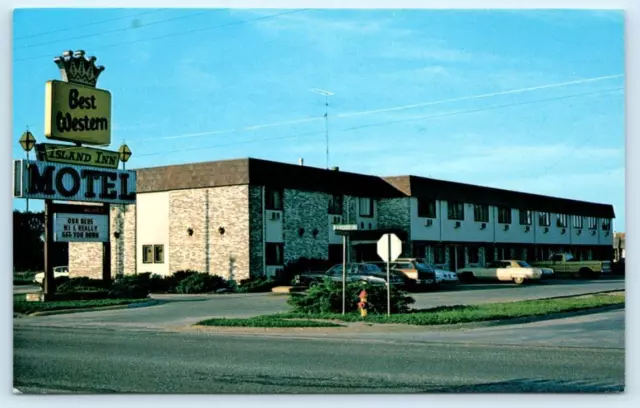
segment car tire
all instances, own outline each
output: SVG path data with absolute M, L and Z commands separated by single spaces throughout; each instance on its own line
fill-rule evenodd
M 588 268 L 584 267 L 586 268 L 581 268 L 579 271 L 579 276 L 584 279 L 588 279 L 593 278 L 595 274 L 594 273 L 590 268 Z
M 514 283 L 518 285 L 520 285 L 524 283 L 525 282 L 525 278 L 523 277 L 514 277 L 513 280 Z
M 462 272 L 458 274 L 459 280 L 462 283 L 470 283 L 474 281 L 476 279 L 475 278 L 471 272 Z

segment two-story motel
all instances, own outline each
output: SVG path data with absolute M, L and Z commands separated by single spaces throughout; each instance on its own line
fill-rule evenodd
M 334 233 L 332 224 L 357 224 L 360 230 L 351 237 L 350 258 L 357 261 L 377 259 L 376 242 L 384 232 L 395 232 L 404 243 L 403 256 L 426 257 L 431 262 L 455 270 L 469 264 L 483 263 L 499 258 L 533 260 L 546 259 L 552 252 L 567 251 L 582 259 L 611 259 L 613 242 L 611 227 L 614 211 L 611 205 L 578 201 L 412 176 L 380 177 L 248 158 L 242 159 L 137 169 L 137 203 L 129 206 L 111 205 L 112 275 L 151 272 L 164 275 L 187 269 L 197 270 L 239 280 L 262 275 L 274 275 L 288 262 L 302 257 L 330 259 L 338 263 L 342 260 L 342 238 Z M 85 243 L 69 243 L 69 267 L 72 276 L 101 276 L 101 244 Z

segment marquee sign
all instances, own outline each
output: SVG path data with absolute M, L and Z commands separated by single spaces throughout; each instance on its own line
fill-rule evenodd
M 109 216 L 106 214 L 92 214 L 70 213 L 54 213 L 54 241 L 59 242 L 109 242 Z
M 55 144 L 41 143 L 43 144 L 36 144 L 36 149 L 38 161 L 54 162 L 72 164 L 77 164 L 98 167 L 117 169 L 119 164 L 120 158 L 119 152 L 110 151 L 86 147 L 61 145 Z
M 134 204 L 136 196 L 136 175 L 135 171 L 114 170 L 80 165 L 20 160 L 15 160 L 14 165 L 14 196 L 22 198 L 105 203 L 118 204 Z

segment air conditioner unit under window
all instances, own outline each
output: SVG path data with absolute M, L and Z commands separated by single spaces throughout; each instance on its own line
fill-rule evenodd
M 531 229 L 531 227 L 529 226 L 525 226 L 525 232 L 529 232 Z
M 583 230 L 579 229 L 577 231 L 577 235 L 581 235 L 582 231 Z
M 480 228 L 482 229 L 486 229 L 486 225 L 487 227 L 486 223 L 482 223 Z
M 509 224 L 505 224 L 504 226 L 504 230 L 507 231 L 510 229 L 510 225 Z
M 543 233 L 548 233 L 549 231 L 549 227 L 545 227 L 543 231 L 545 232 Z
M 276 220 L 280 219 L 280 214 L 276 212 L 272 212 L 271 215 L 271 220 Z
M 460 221 L 456 221 L 454 227 L 455 228 L 459 228 L 461 227 L 461 223 Z
M 426 222 L 426 224 L 424 225 L 428 226 L 432 226 L 433 224 L 433 220 L 431 219 L 427 219 Z
M 566 228 L 563 228 L 561 232 L 561 234 L 565 234 L 566 232 Z

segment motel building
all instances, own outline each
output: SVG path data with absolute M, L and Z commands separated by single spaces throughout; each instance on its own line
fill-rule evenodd
M 385 232 L 394 232 L 403 242 L 403 256 L 424 257 L 430 262 L 454 271 L 466 266 L 510 258 L 530 261 L 546 259 L 554 252 L 569 252 L 581 260 L 611 260 L 613 252 L 613 236 L 611 227 L 614 211 L 612 205 L 578 201 L 412 176 L 382 177 L 305 166 L 247 158 L 242 159 L 137 169 L 137 197 L 135 205 L 111 205 L 110 230 L 112 275 L 150 272 L 165 275 L 188 269 L 215 274 L 238 281 L 263 275 L 276 276 L 286 263 L 302 257 L 329 259 L 337 263 L 342 262 L 342 237 L 334 233 L 333 224 L 357 224 L 359 229 L 350 238 L 350 259 L 356 261 L 377 261 L 376 242 Z M 102 273 L 102 243 L 69 243 L 69 275 L 100 277 Z

